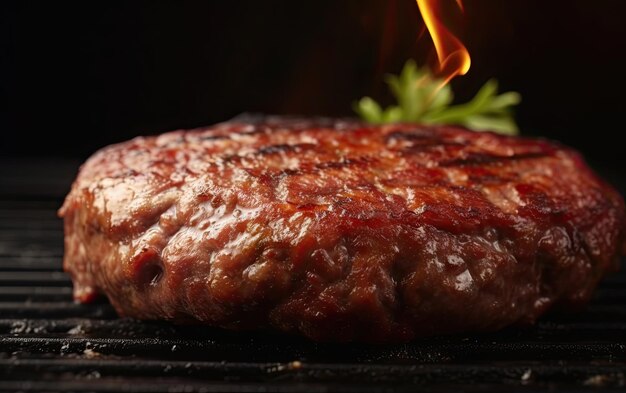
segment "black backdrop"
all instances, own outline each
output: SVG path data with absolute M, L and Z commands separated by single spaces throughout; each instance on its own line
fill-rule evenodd
M 8 1 L 0 2 L 0 123 L 2 156 L 60 156 L 84 158 L 101 146 L 140 135 L 210 124 L 248 111 L 313 115 L 351 115 L 351 102 L 365 93 L 386 100 L 381 74 L 398 71 L 407 57 L 423 57 L 429 43 L 423 38 L 416 42 L 421 23 L 413 0 L 292 0 L 172 1 Z M 626 105 L 624 90 L 626 55 L 626 0 L 465 0 L 466 14 L 463 27 L 459 30 L 474 59 L 470 74 L 453 82 L 460 98 L 466 98 L 491 76 L 498 78 L 503 88 L 522 92 L 524 100 L 517 113 L 524 133 L 558 139 L 583 151 L 596 164 L 620 169 L 624 147 L 617 139 L 624 131 L 622 119 Z

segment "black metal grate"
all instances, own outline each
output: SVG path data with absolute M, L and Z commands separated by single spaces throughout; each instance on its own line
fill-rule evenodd
M 79 305 L 72 302 L 70 281 L 61 269 L 63 233 L 56 211 L 76 169 L 76 163 L 24 162 L 1 163 L 5 172 L 0 179 L 0 391 L 226 391 L 260 392 L 271 391 L 310 392 L 494 391 L 593 390 L 620 390 L 626 386 L 626 275 L 624 271 L 605 280 L 589 308 L 584 313 L 548 316 L 531 329 L 509 329 L 496 334 L 428 339 L 402 345 L 385 346 L 316 344 L 297 338 L 257 333 L 237 333 L 202 327 L 178 327 L 163 323 L 149 323 L 117 318 L 108 304 Z

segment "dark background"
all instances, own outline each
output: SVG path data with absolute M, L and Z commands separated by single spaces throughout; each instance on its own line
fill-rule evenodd
M 140 135 L 211 124 L 245 112 L 316 115 L 352 115 L 351 103 L 364 94 L 388 101 L 381 75 L 398 71 L 409 56 L 423 62 L 431 47 L 428 37 L 417 38 L 423 24 L 413 0 L 215 1 L 171 1 L 105 1 L 5 1 L 0 3 L 0 132 L 0 156 L 62 156 L 83 159 L 99 147 Z M 623 131 L 625 66 L 626 0 L 465 0 L 466 16 L 457 31 L 472 53 L 473 65 L 469 74 L 453 81 L 460 100 L 470 97 L 489 77 L 497 77 L 503 90 L 521 91 L 524 100 L 516 113 L 524 134 L 554 138 L 579 149 L 597 166 L 620 169 L 624 146 L 618 141 Z

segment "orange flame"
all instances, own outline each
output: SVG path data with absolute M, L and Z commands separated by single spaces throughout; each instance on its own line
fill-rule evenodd
M 444 84 L 448 82 L 457 75 L 464 75 L 469 71 L 471 63 L 471 59 L 468 51 L 461 41 L 450 32 L 444 25 L 441 20 L 439 13 L 440 7 L 438 7 L 439 0 L 416 0 L 421 13 L 427 28 L 433 40 L 439 63 L 439 68 L 438 72 L 444 80 Z M 463 7 L 462 0 L 455 0 L 458 7 L 463 11 Z

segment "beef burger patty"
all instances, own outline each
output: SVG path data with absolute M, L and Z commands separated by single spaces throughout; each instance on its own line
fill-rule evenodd
M 100 150 L 84 164 L 59 214 L 65 219 L 65 269 L 73 278 L 75 299 L 87 302 L 104 293 L 120 315 L 144 319 L 156 319 L 240 329 L 269 329 L 298 333 L 317 340 L 350 341 L 404 341 L 419 336 L 467 331 L 488 331 L 518 323 L 530 323 L 552 306 L 585 304 L 603 274 L 616 267 L 625 236 L 624 202 L 618 193 L 598 178 L 573 150 L 548 141 L 473 132 L 454 127 L 430 127 L 411 124 L 374 126 L 348 120 L 266 118 L 256 121 L 233 121 L 202 129 L 138 138 Z

